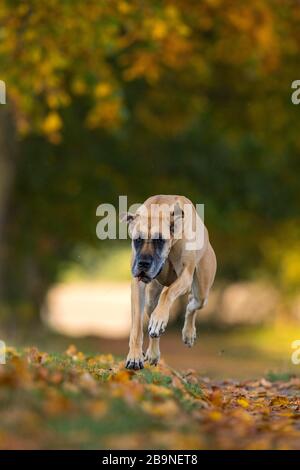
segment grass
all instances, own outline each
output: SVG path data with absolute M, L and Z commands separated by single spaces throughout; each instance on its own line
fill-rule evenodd
M 173 376 L 169 369 L 158 370 L 150 367 L 136 373 L 125 370 L 122 363 L 110 354 L 97 356 L 85 355 L 72 346 L 64 353 L 40 353 L 35 347 L 23 350 L 9 349 L 7 355 L 7 366 L 0 366 L 0 448 L 106 448 L 115 436 L 122 437 L 134 434 L 133 439 L 140 435 L 166 431 L 165 422 L 160 420 L 167 399 L 171 405 L 171 410 L 190 398 L 188 389 L 172 385 Z M 153 414 L 149 405 L 153 399 L 157 407 Z M 171 395 L 178 405 L 170 399 Z
M 300 330 L 299 325 L 278 320 L 275 324 L 257 327 L 221 330 L 209 329 L 201 325 L 197 327 L 198 338 L 193 348 L 188 348 L 182 343 L 180 328 L 169 326 L 167 331 L 161 340 L 161 348 L 162 356 L 169 365 L 177 370 L 193 368 L 204 376 L 221 379 L 226 378 L 255 378 L 268 374 L 299 375 L 300 366 L 292 363 L 291 358 L 293 351 L 291 345 L 293 341 L 300 338 Z M 70 338 L 49 332 L 46 328 L 42 329 L 34 328 L 22 333 L 19 329 L 16 334 L 2 336 L 7 343 L 17 344 L 19 348 L 33 344 L 40 348 L 49 352 L 58 351 L 58 357 L 68 346 Z M 76 339 L 78 348 L 85 351 L 88 356 L 98 355 L 99 350 L 106 354 L 111 353 L 121 360 L 126 356 L 128 349 L 128 337 L 118 340 L 91 337 Z M 145 349 L 147 346 L 147 335 L 145 335 Z

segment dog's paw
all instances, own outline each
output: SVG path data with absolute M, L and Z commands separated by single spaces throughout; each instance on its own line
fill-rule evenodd
M 189 347 L 191 347 L 193 346 L 196 339 L 196 329 L 195 327 L 193 328 L 187 328 L 189 329 L 184 328 L 182 331 L 182 339 L 184 343 L 185 344 Z
M 148 348 L 145 355 L 144 360 L 149 362 L 150 365 L 155 365 L 155 367 L 158 363 L 160 358 L 160 354 L 156 352 L 155 352 L 149 348 Z
M 143 369 L 144 367 L 144 359 L 142 354 L 133 354 L 129 353 L 127 357 L 125 367 L 128 369 L 132 369 L 136 370 Z
M 167 318 L 158 316 L 154 314 L 152 314 L 149 321 L 148 332 L 150 337 L 155 338 L 157 338 L 164 333 L 167 325 L 168 320 Z

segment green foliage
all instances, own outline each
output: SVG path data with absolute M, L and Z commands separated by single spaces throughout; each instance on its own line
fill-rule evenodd
M 153 369 L 153 368 L 150 369 L 146 368 L 148 369 L 143 369 L 140 373 L 143 378 L 145 379 L 146 383 L 153 383 L 159 385 L 167 386 L 172 382 L 172 378 L 169 376 L 165 376 L 161 374 L 161 373 L 154 370 Z
M 285 381 L 289 381 L 293 376 L 293 374 L 286 372 L 275 372 L 271 371 L 267 373 L 266 378 L 271 382 Z
M 114 241 L 107 245 L 107 250 L 101 250 L 101 255 L 98 248 L 78 247 L 72 261 L 62 268 L 60 279 L 63 282 L 70 282 L 84 279 L 115 282 L 129 281 L 131 277 L 129 266 L 130 266 L 131 252 L 127 242 L 127 247 L 118 245 L 117 248 Z
M 2 40 L 0 49 L 1 77 L 7 84 L 9 102 L 21 137 L 14 184 L 7 209 L 4 252 L 5 300 L 10 306 L 14 303 L 25 318 L 39 309 L 49 285 L 57 280 L 62 269 L 70 262 L 78 263 L 78 246 L 105 251 L 109 246 L 97 240 L 95 210 L 101 202 L 117 203 L 118 195 L 127 194 L 131 202 L 138 202 L 155 193 L 185 194 L 195 202 L 205 203 L 205 217 L 219 261 L 218 279 L 240 279 L 259 275 L 271 277 L 286 292 L 295 291 L 299 282 L 299 245 L 295 237 L 295 227 L 299 226 L 299 144 L 297 124 L 299 110 L 290 101 L 292 81 L 298 78 L 299 35 L 298 29 L 299 7 L 293 1 L 257 0 L 247 4 L 239 0 L 228 3 L 219 0 L 162 2 L 78 0 L 52 0 L 48 2 L 1 2 L 0 15 Z

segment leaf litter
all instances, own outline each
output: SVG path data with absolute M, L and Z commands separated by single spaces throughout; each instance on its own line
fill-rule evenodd
M 59 448 L 82 449 L 291 449 L 300 449 L 300 377 L 291 377 L 286 380 L 269 380 L 264 377 L 257 380 L 238 381 L 234 380 L 216 381 L 203 377 L 193 370 L 179 372 L 169 367 L 162 361 L 157 367 L 146 365 L 142 371 L 129 371 L 124 368 L 124 363 L 110 354 L 89 356 L 71 345 L 63 355 L 41 352 L 35 346 L 18 352 L 13 348 L 8 349 L 7 365 L 0 365 L 0 449 L 50 449 Z

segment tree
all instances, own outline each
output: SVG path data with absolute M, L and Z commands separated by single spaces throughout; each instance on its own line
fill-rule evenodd
M 134 199 L 162 191 L 186 193 L 195 199 L 204 197 L 221 255 L 224 274 L 236 277 L 248 273 L 254 256 L 264 262 L 264 254 L 259 243 L 267 226 L 277 231 L 283 218 L 295 219 L 299 206 L 295 199 L 286 214 L 285 203 L 295 196 L 297 185 L 295 177 L 299 165 L 293 158 L 299 147 L 295 120 L 297 109 L 290 104 L 290 84 L 297 76 L 296 56 L 299 51 L 298 6 L 291 0 L 283 4 L 277 0 L 256 0 L 246 5 L 240 0 L 225 3 L 221 0 L 148 2 L 115 0 L 109 2 L 102 0 L 55 0 L 31 2 L 3 1 L 0 8 L 1 45 L 0 49 L 1 77 L 7 84 L 8 105 L 1 107 L 0 137 L 1 149 L 0 162 L 6 185 L 1 187 L 0 206 L 1 273 L 6 272 L 1 295 L 7 299 L 29 299 L 30 305 L 40 305 L 50 282 L 56 277 L 61 261 L 67 260 L 77 243 L 94 243 L 94 209 L 101 200 L 113 199 L 124 192 Z M 279 185 L 281 189 L 274 209 L 273 198 Z M 252 237 L 249 229 L 254 226 L 256 235 Z M 223 254 L 226 243 L 233 247 Z M 289 180 L 288 189 L 281 183 Z

